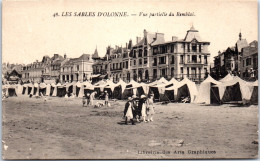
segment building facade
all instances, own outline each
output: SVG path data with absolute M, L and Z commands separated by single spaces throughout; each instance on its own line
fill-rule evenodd
M 136 37 L 136 45 L 132 45 L 132 39 L 124 48 L 116 46 L 115 49 L 107 46 L 107 51 L 105 57 L 94 63 L 93 68 L 94 74 L 107 74 L 109 78 L 117 82 L 120 78 L 127 82 L 128 82 L 132 79 L 136 81 L 146 81 L 148 82 L 153 81 L 162 77 L 169 79 L 173 77 L 177 79 L 181 79 L 186 76 L 193 80 L 198 82 L 204 80 L 210 70 L 209 58 L 210 56 L 208 49 L 210 42 L 202 40 L 198 31 L 192 26 L 190 30 L 188 30 L 184 39 L 179 39 L 173 36 L 171 41 L 165 41 L 164 34 L 162 33 L 151 33 L 144 30 L 143 37 Z
M 44 56 L 41 62 L 37 60 L 34 63 L 23 66 L 22 75 L 22 81 L 25 82 L 38 82 L 38 83 L 42 82 L 49 83 L 53 83 L 59 81 L 60 72 L 60 68 L 61 64 L 65 59 L 66 55 L 63 57 L 58 54 L 54 54 L 54 55 L 51 59 L 48 55 Z
M 225 50 L 222 52 L 219 51 L 217 56 L 215 57 L 214 58 L 214 67 L 211 74 L 215 79 L 219 79 L 224 77 L 229 73 L 233 73 L 231 74 L 241 76 L 241 72 L 240 70 L 242 67 L 242 49 L 249 46 L 246 39 L 242 39 L 242 35 L 243 34 L 239 33 L 239 38 L 233 47 L 229 47 Z
M 240 70 L 241 74 L 241 78 L 248 79 L 253 78 L 258 79 L 258 43 L 257 41 L 253 41 L 246 47 L 242 48 L 241 55 L 241 66 L 239 70 Z
M 92 66 L 94 62 L 93 58 L 92 60 L 92 55 L 86 54 L 82 54 L 79 58 L 75 58 L 67 59 L 62 63 L 60 70 L 60 81 L 61 83 L 68 82 L 82 82 L 87 80 L 91 80 L 92 74 L 93 74 L 93 70 Z

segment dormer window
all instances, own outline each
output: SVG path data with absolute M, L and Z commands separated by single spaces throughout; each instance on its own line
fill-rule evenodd
M 192 52 L 197 52 L 197 44 L 193 43 L 192 44 Z

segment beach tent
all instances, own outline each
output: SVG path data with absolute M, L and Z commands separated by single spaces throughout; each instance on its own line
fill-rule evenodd
M 107 86 L 105 89 L 109 91 L 110 89 L 112 93 L 112 98 L 121 99 L 122 99 L 122 95 L 126 87 L 127 83 L 126 83 L 121 79 L 115 84 L 114 85 L 113 93 L 111 87 Z
M 59 82 L 56 86 L 57 91 L 56 96 L 60 97 L 64 97 L 66 94 L 66 86 L 65 85 L 61 85 Z
M 52 82 L 51 87 L 50 95 L 56 97 L 57 95 L 57 85 L 53 83 Z
M 237 76 L 235 76 L 230 79 L 226 81 L 221 81 L 223 82 L 221 84 L 217 85 L 214 86 L 217 87 L 218 87 L 220 99 L 223 102 L 242 101 L 250 101 L 254 89 L 254 85 L 249 85 L 251 84 L 243 80 Z
M 46 95 L 47 91 L 47 85 L 44 83 L 40 83 L 39 88 L 40 86 L 39 92 L 44 95 Z
M 17 96 L 17 93 L 16 90 L 17 92 L 16 87 L 15 85 L 11 85 L 7 87 L 8 95 L 10 97 Z
M 190 101 L 191 103 L 194 102 L 196 95 L 197 97 L 198 91 L 196 85 L 193 81 L 190 80 L 186 77 L 184 77 L 184 79 L 175 85 L 167 88 L 165 88 L 165 90 L 174 92 L 174 100 L 177 101 L 181 101 L 181 98 L 190 96 Z M 172 99 L 171 97 L 170 99 Z
M 230 75 L 232 74 L 227 74 L 225 77 L 218 81 L 223 82 L 228 82 L 233 80 L 234 76 Z
M 28 83 L 28 96 L 29 94 L 33 95 L 34 91 L 34 84 L 30 83 L 29 85 Z
M 50 96 L 51 90 L 51 84 L 46 84 L 46 90 L 45 94 L 46 96 Z
M 118 85 L 114 83 L 110 80 L 107 80 L 106 85 L 104 88 L 104 91 L 107 91 L 110 97 L 113 98 L 118 98 L 119 96 L 118 95 L 114 95 L 114 92 L 118 94 L 118 89 L 116 92 L 115 89 Z
M 34 83 L 34 88 L 33 86 L 34 90 L 33 95 L 39 96 L 39 84 L 38 83 Z
M 16 85 L 12 85 L 6 84 L 7 85 L 3 85 L 2 88 L 3 92 L 5 92 L 6 96 L 12 97 L 17 96 L 16 89 Z
M 79 94 L 79 92 L 81 87 L 81 83 L 79 81 L 73 84 L 73 95 L 74 93 L 77 97 Z
M 165 84 L 169 82 L 163 77 L 161 77 L 158 81 L 158 83 L 164 83 Z
M 250 83 L 250 86 L 253 86 L 253 90 L 250 98 L 250 103 L 253 104 L 258 104 L 258 80 L 254 81 L 256 82 Z
M 24 84 L 23 87 L 22 95 L 23 93 L 23 95 L 27 95 L 28 93 L 28 84 Z
M 156 81 L 156 84 L 154 84 L 151 86 L 150 87 L 150 93 L 154 93 L 154 96 L 155 100 L 164 101 L 172 101 L 174 100 L 172 96 L 173 96 L 174 92 L 169 90 L 167 92 L 165 89 L 170 87 L 175 86 L 179 83 L 175 78 L 173 78 L 169 81 L 167 81 L 163 76 L 160 80 Z
M 218 90 L 216 90 L 211 86 L 220 84 L 222 83 L 213 79 L 209 74 L 208 77 L 201 83 L 199 87 L 198 94 L 195 100 L 195 103 L 203 103 L 207 104 L 216 103 L 220 103 L 220 100 Z
M 126 83 L 126 87 L 123 93 L 123 98 L 125 99 L 129 97 L 132 97 L 133 95 L 137 95 L 137 88 L 141 86 L 140 84 L 132 79 L 127 85 Z

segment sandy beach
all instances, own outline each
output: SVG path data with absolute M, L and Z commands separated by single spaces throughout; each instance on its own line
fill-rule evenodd
M 18 97 L 13 97 L 3 100 L 2 117 L 2 130 L 3 134 L 2 138 L 3 156 L 4 159 L 125 159 L 150 159 L 207 158 L 254 158 L 258 157 L 258 144 L 251 143 L 258 139 L 258 109 L 257 105 L 252 105 L 248 107 L 243 107 L 233 104 L 226 104 L 219 106 L 211 106 L 192 104 L 171 103 L 166 105 L 155 103 L 155 111 L 154 122 L 132 124 L 124 125 L 123 112 L 125 101 L 110 101 L 112 107 L 107 107 L 95 108 L 91 106 L 87 107 L 82 107 L 82 101 L 80 98 L 68 99 L 55 97 L 51 97 L 45 102 L 43 98 L 38 99 L 25 96 Z M 97 101 L 104 102 L 102 99 Z

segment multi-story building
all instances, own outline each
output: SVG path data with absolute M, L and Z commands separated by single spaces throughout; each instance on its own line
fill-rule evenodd
M 43 57 L 42 61 L 40 63 L 37 59 L 35 63 L 29 64 L 23 67 L 22 76 L 22 81 L 25 82 L 32 82 L 30 81 L 37 82 L 43 82 L 50 83 L 59 81 L 60 72 L 60 68 L 61 64 L 65 59 L 66 55 L 63 57 L 58 54 L 53 54 L 55 55 L 51 58 L 48 56 L 47 55 Z
M 86 54 L 82 54 L 79 58 L 75 58 L 67 59 L 62 63 L 60 70 L 60 81 L 63 82 L 78 82 L 76 81 L 82 82 L 88 80 L 90 80 L 93 73 L 92 64 L 93 66 L 94 60 L 92 59 L 92 55 Z
M 208 48 L 210 42 L 202 40 L 197 29 L 196 31 L 193 26 L 188 30 L 184 39 L 179 39 L 176 37 L 172 37 L 172 40 L 166 42 L 163 33 L 151 33 L 144 30 L 143 37 L 136 37 L 136 43 L 133 47 L 131 39 L 125 48 L 116 46 L 115 49 L 108 47 L 105 57 L 96 62 L 93 66 L 93 70 L 95 74 L 108 74 L 108 78 L 112 78 L 114 81 L 118 81 L 120 77 L 127 82 L 133 79 L 137 81 L 152 81 L 161 77 L 169 78 L 175 77 L 176 79 L 180 79 L 186 76 L 196 81 L 204 80 L 204 78 L 210 70 L 209 58 L 210 54 Z
M 34 62 L 23 67 L 22 74 L 22 81 L 25 82 L 37 82 L 39 83 L 43 81 L 42 76 L 42 75 L 44 71 L 44 67 L 45 67 L 43 63 L 38 61 L 37 59 L 36 62 Z
M 214 71 L 214 73 L 211 73 L 214 78 L 217 79 L 222 78 L 228 73 L 232 73 L 232 74 L 240 76 L 240 72 L 239 69 L 241 69 L 242 61 L 242 50 L 243 48 L 248 46 L 246 39 L 242 39 L 242 35 L 243 34 L 239 33 L 239 39 L 236 43 L 234 47 L 229 47 L 225 50 L 222 52 L 218 51 L 218 56 L 214 57 L 214 67 L 212 71 Z
M 249 46 L 242 48 L 241 53 L 241 68 L 239 69 L 241 73 L 241 77 L 245 79 L 254 78 L 258 79 L 258 42 L 256 41 L 254 41 L 250 43 Z

